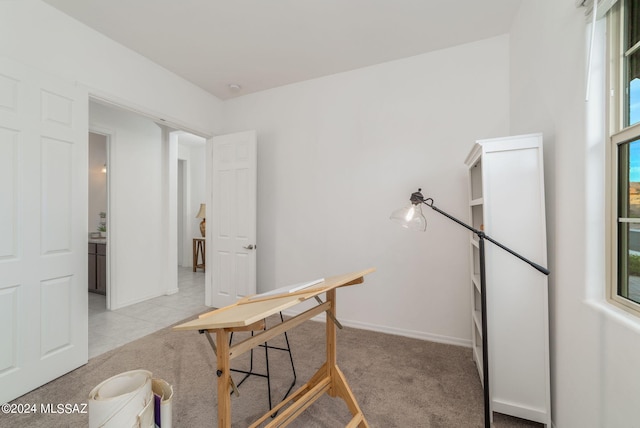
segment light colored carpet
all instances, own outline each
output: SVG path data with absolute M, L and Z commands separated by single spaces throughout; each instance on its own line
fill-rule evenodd
M 436 428 L 483 427 L 482 387 L 468 348 L 448 345 L 350 328 L 338 331 L 338 362 L 370 425 L 377 428 L 400 427 L 404 428 L 429 427 Z M 72 403 L 85 403 L 92 388 L 109 377 L 132 369 L 146 369 L 174 386 L 173 412 L 173 426 L 177 428 L 216 427 L 216 383 L 214 355 L 205 337 L 195 332 L 175 332 L 167 328 L 91 359 L 88 364 L 17 399 L 13 403 Z M 289 332 L 298 379 L 295 389 L 304 384 L 324 361 L 324 323 L 309 321 Z M 268 410 L 266 378 L 250 377 L 240 388 L 240 397 L 232 397 L 233 427 L 245 427 Z M 302 428 L 342 427 L 349 421 L 350 415 L 343 401 L 325 396 L 309 408 L 290 426 Z M 24 415 L 0 415 L 0 427 L 50 428 L 55 427 L 87 427 L 88 414 L 28 414 Z M 292 377 L 287 353 L 270 349 L 270 364 L 274 402 L 278 402 L 290 384 Z M 540 424 L 495 414 L 494 427 L 540 427 Z M 264 351 L 256 351 L 254 368 L 259 371 L 264 368 Z M 244 356 L 232 362 L 234 367 L 243 368 L 249 359 Z M 276 337 L 270 344 L 281 347 L 284 341 Z

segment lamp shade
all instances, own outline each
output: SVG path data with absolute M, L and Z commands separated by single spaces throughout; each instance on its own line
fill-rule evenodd
M 202 203 L 200 206 L 199 212 L 197 213 L 196 218 L 206 218 L 206 204 Z
M 396 222 L 405 228 L 416 231 L 426 231 L 427 222 L 422 212 L 420 204 L 411 203 L 407 206 L 395 211 L 391 214 L 390 219 Z

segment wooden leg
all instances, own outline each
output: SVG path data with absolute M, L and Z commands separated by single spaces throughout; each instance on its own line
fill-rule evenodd
M 206 244 L 204 240 L 200 239 L 195 239 L 194 237 L 193 242 L 193 272 L 196 272 L 198 268 L 202 268 L 204 272 L 206 269 L 205 263 L 206 259 Z
M 344 400 L 351 413 L 354 417 L 353 421 L 358 423 L 356 425 L 352 425 L 361 428 L 369 428 L 369 426 L 360 407 L 343 374 L 340 369 L 336 366 L 332 375 L 332 379 L 336 395 Z
M 332 321 L 330 316 L 326 317 L 326 344 L 327 360 L 326 364 L 329 371 L 331 382 L 328 394 L 333 397 L 339 397 L 344 400 L 354 418 L 349 426 L 364 428 L 368 428 L 369 426 L 343 374 L 337 364 L 337 332 L 335 323 Z M 328 312 L 336 319 L 336 289 L 327 292 L 327 301 L 331 303 Z
M 193 239 L 192 248 L 193 267 L 193 272 L 196 272 L 197 264 L 197 254 L 196 241 L 197 240 Z
M 229 347 L 229 333 L 223 329 L 216 330 L 217 355 L 217 370 L 218 382 L 217 386 L 218 402 L 218 428 L 231 428 L 231 406 L 229 386 L 231 381 L 230 374 Z
M 206 272 L 206 243 L 205 241 L 201 241 L 202 249 L 202 262 L 203 272 Z

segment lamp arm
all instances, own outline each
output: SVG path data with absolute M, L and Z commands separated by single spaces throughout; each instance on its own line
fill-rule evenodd
M 469 230 L 478 236 L 482 235 L 486 238 L 487 236 L 481 231 L 467 224 L 445 212 L 433 205 L 434 202 L 432 198 L 427 198 L 421 202 L 428 206 L 435 211 L 441 214 Z
M 550 275 L 550 271 L 546 268 L 528 259 L 505 246 L 487 235 L 483 232 L 461 221 L 436 207 L 432 198 L 428 198 L 420 201 L 432 209 L 469 230 L 480 238 L 483 238 L 491 242 L 507 252 L 525 262 L 540 272 L 546 275 Z
M 484 238 L 489 241 L 516 257 L 525 262 L 537 270 L 545 275 L 549 275 L 550 271 L 546 268 L 526 258 L 512 250 L 500 243 L 491 238 L 485 234 Z

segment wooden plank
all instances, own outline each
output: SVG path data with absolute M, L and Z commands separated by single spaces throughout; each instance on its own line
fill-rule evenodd
M 261 320 L 256 322 L 252 324 L 247 326 L 239 327 L 227 328 L 228 331 L 233 332 L 255 331 L 260 331 L 265 330 L 266 323 L 264 319 Z
M 362 414 L 360 413 L 353 417 L 351 421 L 346 426 L 346 428 L 355 428 L 357 427 L 363 422 L 364 418 Z
M 330 378 L 323 378 L 320 382 L 299 398 L 289 407 L 285 409 L 270 423 L 266 425 L 266 428 L 277 427 L 286 427 L 300 414 L 316 401 L 323 396 L 323 395 L 330 387 Z
M 329 308 L 329 304 L 327 302 L 312 308 L 294 317 L 272 327 L 260 333 L 248 338 L 243 341 L 236 344 L 230 350 L 230 359 L 233 359 L 276 336 L 281 334 L 295 327 L 305 321 L 325 311 Z
M 315 286 L 294 292 L 275 295 L 266 296 L 263 298 L 252 296 L 245 297 L 237 302 L 238 305 L 241 305 L 270 300 L 277 299 L 289 296 L 300 296 L 304 300 L 325 292 L 334 288 L 352 285 L 359 284 L 364 282 L 364 275 L 374 272 L 376 268 L 370 268 L 364 270 L 327 278 L 321 283 Z
M 215 309 L 211 311 L 198 315 L 198 318 L 204 318 L 212 315 L 221 313 L 222 312 L 230 309 L 234 307 L 236 305 L 230 305 L 222 308 L 216 309 Z
M 324 379 L 324 378 L 328 378 L 328 374 L 325 368 L 327 366 L 323 365 L 309 381 L 291 394 L 279 404 L 267 412 L 250 426 L 251 428 L 259 426 L 262 423 L 275 413 L 281 411 L 279 410 L 288 405 L 292 401 L 296 401 Z
M 282 299 L 259 302 L 249 305 L 231 305 L 221 309 L 214 311 L 203 317 L 173 327 L 173 330 L 181 331 L 188 330 L 211 330 L 223 328 L 245 327 L 284 310 L 296 305 L 300 302 L 297 296 L 292 296 Z
M 374 271 L 374 267 L 362 271 L 326 278 L 319 288 L 303 290 L 304 294 L 296 294 L 279 297 L 271 297 L 265 300 L 249 300 L 245 298 L 235 304 L 210 312 L 195 320 L 173 327 L 176 331 L 193 330 L 209 330 L 221 328 L 244 327 L 267 317 L 296 305 L 300 302 L 342 286 L 363 282 L 363 276 Z
M 243 298 L 237 302 L 238 305 L 242 305 L 251 304 L 257 302 L 262 302 L 272 300 L 280 299 L 293 296 L 298 296 L 300 301 L 303 301 L 307 299 L 316 295 L 324 293 L 327 289 L 327 287 L 323 285 L 319 286 L 316 286 L 293 292 L 267 296 L 263 297 L 259 297 L 253 298 L 251 296 Z

